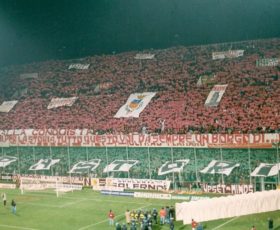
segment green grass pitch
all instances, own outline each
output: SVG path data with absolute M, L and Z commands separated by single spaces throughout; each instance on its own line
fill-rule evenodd
M 81 191 L 69 192 L 64 194 L 57 198 L 55 192 L 27 192 L 22 195 L 19 190 L 0 190 L 0 194 L 5 191 L 7 195 L 7 206 L 0 205 L 0 230 L 7 230 L 17 229 L 24 230 L 113 230 L 116 228 L 108 226 L 107 213 L 111 209 L 116 213 L 116 222 L 125 223 L 124 214 L 126 209 L 133 210 L 143 209 L 144 210 L 150 210 L 154 208 L 160 209 L 163 206 L 170 205 L 174 205 L 175 201 L 148 199 L 139 199 L 127 197 L 108 196 L 102 195 L 89 189 Z M 267 220 L 269 217 L 273 218 L 275 229 L 280 229 L 280 211 L 266 213 L 239 217 L 227 219 L 222 219 L 203 223 L 205 230 L 214 230 L 218 229 L 225 230 L 250 230 L 251 226 L 255 225 L 258 230 L 267 230 Z M 183 226 L 182 222 L 178 221 L 175 226 L 175 230 L 191 230 L 190 225 Z M 16 215 L 12 214 L 10 204 L 12 198 L 17 202 L 17 211 Z M 168 230 L 169 226 L 164 226 L 154 225 L 152 230 Z M 212 210 L 200 210 L 204 212 Z

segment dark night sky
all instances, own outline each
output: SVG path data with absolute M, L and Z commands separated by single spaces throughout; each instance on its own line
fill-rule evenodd
M 67 0 L 0 0 L 0 66 L 21 63 L 26 63 L 51 59 L 63 59 L 76 58 L 98 54 L 153 48 L 164 48 L 179 45 L 189 45 L 235 41 L 264 38 L 280 37 L 280 0 L 79 0 L 75 1 Z

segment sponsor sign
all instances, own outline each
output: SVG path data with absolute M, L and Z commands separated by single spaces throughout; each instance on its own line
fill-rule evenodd
M 160 180 L 140 179 L 136 179 L 116 178 L 106 178 L 106 186 L 117 187 L 127 189 L 132 189 L 141 190 L 139 189 L 148 190 L 169 190 L 170 184 L 172 182 L 165 180 Z
M 119 191 L 107 190 L 103 190 L 102 189 L 101 194 L 105 195 L 109 195 L 122 196 L 129 196 L 133 197 L 134 196 L 134 192 L 129 192 Z
M 87 178 L 81 177 L 69 177 L 53 176 L 35 175 L 24 175 L 19 177 L 20 180 L 25 182 L 40 183 L 53 183 L 51 184 L 58 182 L 56 183 L 74 184 L 84 185 L 85 181 L 87 181 Z
M 207 167 L 200 171 L 201 173 L 208 174 L 224 174 L 228 176 L 232 171 L 235 168 L 240 166 L 240 164 L 231 162 L 221 161 L 212 160 Z
M 176 172 L 178 173 L 182 171 L 185 165 L 188 164 L 189 160 L 190 159 L 185 159 L 183 160 L 176 160 L 172 162 L 170 161 L 168 161 L 165 163 L 159 168 L 158 175 L 163 175 L 171 173 Z
M 0 157 L 0 167 L 4 167 L 3 168 L 9 165 L 13 162 L 17 161 L 17 158 L 16 157 L 8 156 L 2 156 L 4 157 Z
M 155 56 L 155 54 L 147 53 L 137 53 L 134 58 L 135 59 L 142 60 L 146 60 L 153 59 Z
M 177 134 L 145 135 L 141 134 L 117 135 L 112 134 L 102 135 L 96 135 L 89 129 L 22 129 L 18 130 L 0 130 L 0 146 L 65 146 L 74 147 L 78 146 L 85 147 L 105 146 L 110 147 L 148 147 L 177 147 L 210 148 L 271 148 L 274 143 L 280 142 L 280 133 L 268 134 L 218 134 Z
M 15 189 L 16 188 L 16 184 L 2 183 L 0 183 L 0 188 L 3 189 Z
M 50 103 L 47 108 L 47 109 L 51 109 L 59 107 L 66 106 L 71 107 L 75 102 L 77 98 L 78 97 L 72 97 L 70 98 L 52 98 L 51 102 Z
M 221 185 L 223 184 L 214 185 L 202 184 L 202 188 L 203 192 L 210 193 L 216 193 L 235 194 L 240 194 L 253 193 L 254 191 L 253 185 L 247 184 L 235 184 Z
M 0 112 L 7 113 L 16 105 L 18 101 L 16 100 L 12 101 L 4 101 L 0 106 Z
M 50 170 L 50 167 L 54 165 L 60 161 L 60 159 L 40 159 L 38 162 L 30 167 L 29 170 Z
M 212 59 L 215 60 L 229 58 L 236 58 L 244 55 L 244 50 L 228 50 L 230 51 L 214 52 L 212 54 Z
M 56 184 L 55 187 L 57 190 L 63 190 L 67 191 L 72 190 L 82 190 L 83 185 L 82 187 L 82 185 L 72 184 L 62 184 L 58 183 L 60 184 Z
M 218 106 L 227 87 L 227 85 L 215 85 L 210 92 L 205 102 L 205 106 L 211 107 Z
M 258 177 L 265 177 L 274 176 L 278 175 L 280 168 L 280 163 L 276 164 L 272 164 L 262 163 L 251 173 L 251 176 Z
M 129 172 L 130 169 L 140 161 L 137 160 L 115 160 L 104 168 L 103 172 L 105 173 L 110 172 Z
M 1 175 L 0 178 L 3 180 L 13 180 L 13 175 L 12 174 L 10 175 Z
M 74 64 L 70 64 L 68 68 L 69 69 L 70 69 L 85 70 L 89 68 L 90 64 L 83 64 L 78 63 Z
M 100 159 L 91 159 L 93 160 L 85 161 L 81 161 L 77 163 L 73 166 L 72 167 L 70 171 L 68 172 L 71 173 L 87 173 L 95 171 L 95 170 L 99 165 L 101 161 Z
M 142 93 L 139 93 L 131 94 L 128 99 L 126 103 L 120 108 L 114 117 L 116 118 L 120 118 L 124 117 L 128 118 L 129 117 L 139 117 L 140 114 L 145 108 L 149 103 L 151 99 L 155 96 L 156 93 L 152 92 L 146 92 Z
M 144 198 L 159 199 L 166 199 L 170 200 L 171 198 L 171 194 L 157 193 L 152 193 L 138 192 L 134 192 L 134 197 L 137 198 Z

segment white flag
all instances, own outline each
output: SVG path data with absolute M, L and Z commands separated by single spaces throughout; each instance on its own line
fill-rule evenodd
M 188 164 L 189 160 L 190 159 L 185 159 L 183 160 L 175 160 L 174 162 L 168 161 L 166 162 L 159 168 L 158 175 L 163 175 L 168 174 L 174 172 L 181 172 L 186 164 Z
M 132 167 L 138 163 L 140 161 L 136 160 L 116 160 L 114 161 L 105 167 L 103 171 L 104 173 L 109 172 L 128 172 L 130 169 Z
M 40 159 L 38 162 L 30 167 L 29 170 L 49 170 L 51 166 L 52 166 L 60 161 L 60 159 Z
M 255 169 L 251 174 L 251 176 L 258 177 L 266 177 L 278 175 L 278 174 L 280 167 L 280 163 L 276 164 L 259 163 L 261 164 L 256 168 Z
M 0 106 L 0 112 L 4 112 L 7 113 L 16 105 L 18 101 L 16 100 L 12 101 L 4 101 Z
M 4 157 L 0 157 L 0 167 L 5 167 L 7 166 L 13 162 L 14 162 L 18 159 L 16 157 L 6 156 L 2 156 Z
M 156 93 L 152 92 L 145 92 L 143 93 L 139 93 L 131 94 L 128 99 L 125 105 L 122 106 L 118 111 L 114 117 L 116 118 L 127 117 L 139 117 L 140 114 L 149 103 L 151 99 L 155 96 Z
M 73 166 L 69 172 L 70 173 L 84 173 L 93 172 L 99 165 L 101 160 L 99 159 L 91 159 L 93 160 L 85 161 L 80 161 Z
M 216 106 L 218 106 L 220 101 L 221 101 L 221 99 L 227 87 L 227 85 L 215 85 L 210 92 L 205 102 L 205 106 L 211 107 Z
M 56 108 L 59 107 L 63 106 L 67 106 L 71 107 L 75 102 L 77 98 L 78 97 L 72 97 L 68 98 L 52 98 L 51 102 L 50 103 L 47 108 L 48 109 Z
M 240 164 L 231 162 L 221 161 L 212 160 L 208 165 L 207 167 L 200 171 L 201 173 L 208 174 L 224 174 L 228 176 L 231 173 L 233 169 L 240 166 Z

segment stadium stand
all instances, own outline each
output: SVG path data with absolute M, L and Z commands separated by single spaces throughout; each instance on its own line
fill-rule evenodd
M 256 67 L 256 60 L 266 57 L 279 57 L 279 51 L 280 43 L 279 39 L 255 41 L 192 47 L 179 47 L 162 50 L 152 50 L 156 58 L 149 60 L 137 60 L 133 58 L 136 53 L 131 52 L 114 55 L 94 56 L 76 60 L 54 61 L 7 67 L 0 70 L 1 88 L 0 102 L 7 100 L 20 100 L 16 107 L 8 113 L 0 113 L 0 129 L 42 128 L 46 127 L 51 128 L 63 127 L 68 128 L 89 128 L 99 133 L 124 133 L 139 132 L 144 124 L 150 133 L 159 132 L 159 119 L 165 119 L 165 132 L 172 133 L 185 133 L 189 132 L 206 133 L 256 133 L 263 132 L 268 133 L 279 132 L 279 110 L 280 106 L 279 89 L 280 66 L 264 67 Z M 158 92 L 138 119 L 132 118 L 113 118 L 117 111 L 125 102 L 130 94 L 137 92 Z M 203 105 L 214 84 L 229 84 L 225 93 L 218 107 L 207 107 Z M 245 49 L 245 55 L 234 59 L 212 60 L 211 56 L 212 52 L 233 49 Z M 79 98 L 72 107 L 62 107 L 50 110 L 46 109 L 52 97 L 75 97 Z M 82 70 L 68 69 L 69 64 L 76 62 L 89 63 L 91 67 Z M 214 79 L 201 85 L 196 85 L 200 76 L 215 74 Z M 38 78 L 21 78 L 22 73 L 38 73 Z

